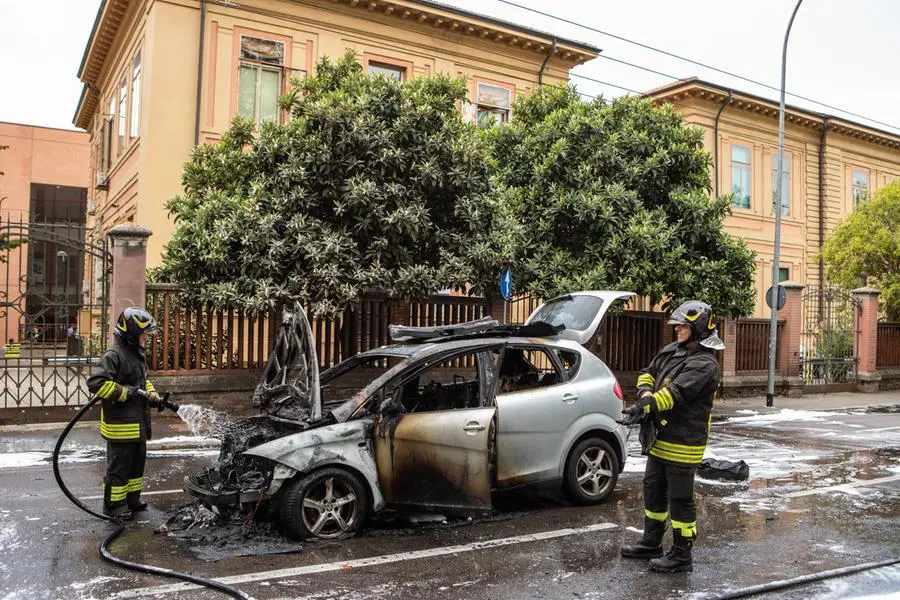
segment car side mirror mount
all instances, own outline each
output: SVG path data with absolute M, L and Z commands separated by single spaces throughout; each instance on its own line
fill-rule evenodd
M 384 416 L 392 416 L 404 413 L 405 411 L 402 405 L 396 397 L 398 393 L 396 389 L 381 400 L 379 407 L 379 413 Z

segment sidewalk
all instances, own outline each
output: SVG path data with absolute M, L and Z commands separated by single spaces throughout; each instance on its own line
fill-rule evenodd
M 720 400 L 714 406 L 712 416 L 713 420 L 721 420 L 736 416 L 746 415 L 748 410 L 761 414 L 776 413 L 786 409 L 808 411 L 823 411 L 862 408 L 873 406 L 900 406 L 900 389 L 868 394 L 851 392 L 808 395 L 792 398 L 775 396 L 773 407 L 766 407 L 764 396 Z M 0 453 L 52 451 L 66 423 L 36 423 L 38 424 L 0 426 Z M 213 447 L 219 443 L 215 440 L 192 436 L 186 424 L 173 415 L 159 416 L 153 415 L 153 439 L 148 445 L 148 449 L 183 449 Z M 66 439 L 66 448 L 105 448 L 105 443 L 99 435 L 98 422 L 79 422 Z
M 900 406 L 900 390 L 890 390 L 873 393 L 844 392 L 825 394 L 813 394 L 796 397 L 787 397 L 775 396 L 772 407 L 766 407 L 766 396 L 759 396 L 721 400 L 714 404 L 712 416 L 714 420 L 724 419 L 746 413 L 741 411 L 751 410 L 761 414 L 775 413 L 785 409 L 804 411 L 823 411 L 862 408 L 873 406 Z
M 0 426 L 0 454 L 11 453 L 52 451 L 67 423 L 37 423 L 33 424 Z M 218 446 L 218 440 L 193 436 L 185 423 L 175 416 L 167 416 L 163 417 L 155 416 L 152 421 L 152 432 L 153 438 L 148 444 L 148 450 L 194 449 Z M 105 449 L 105 442 L 99 435 L 99 423 L 95 421 L 82 421 L 77 424 L 67 436 L 64 449 Z

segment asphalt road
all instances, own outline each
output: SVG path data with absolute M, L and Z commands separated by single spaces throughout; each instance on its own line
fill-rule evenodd
M 644 561 L 620 559 L 618 547 L 638 537 L 642 526 L 641 479 L 643 460 L 635 448 L 611 500 L 598 507 L 573 507 L 552 490 L 498 499 L 499 510 L 490 519 L 419 522 L 427 517 L 390 514 L 378 518 L 357 538 L 334 543 L 296 544 L 255 525 L 232 528 L 226 537 L 200 528 L 193 540 L 153 533 L 186 498 L 179 490 L 183 474 L 214 463 L 214 450 L 152 451 L 144 481 L 153 508 L 112 545 L 112 552 L 124 558 L 225 580 L 256 598 L 325 600 L 451 598 L 504 600 L 526 598 L 630 599 L 637 598 L 699 600 L 737 589 L 858 564 L 900 558 L 900 415 L 895 408 L 876 411 L 818 412 L 788 411 L 764 415 L 745 413 L 714 425 L 708 456 L 748 462 L 752 479 L 744 483 L 698 482 L 699 530 L 694 573 L 670 575 L 650 574 Z M 191 588 L 169 579 L 124 570 L 100 561 L 97 547 L 113 527 L 78 510 L 59 492 L 47 460 L 53 439 L 35 434 L 0 455 L 0 600 L 141 598 L 198 599 L 226 597 L 215 591 Z M 879 599 L 900 598 L 900 565 L 756 597 L 767 598 Z M 74 494 L 98 508 L 103 461 L 99 446 L 80 443 L 67 451 L 63 474 Z

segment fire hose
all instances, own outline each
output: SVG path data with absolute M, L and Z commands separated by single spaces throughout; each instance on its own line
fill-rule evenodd
M 251 596 L 237 589 L 217 581 L 170 569 L 130 561 L 116 557 L 109 551 L 109 545 L 125 531 L 125 526 L 120 518 L 110 516 L 94 511 L 74 496 L 65 484 L 59 470 L 59 454 L 66 438 L 75 425 L 92 406 L 101 399 L 94 397 L 80 409 L 68 423 L 58 438 L 52 457 L 53 472 L 57 483 L 61 490 L 68 499 L 80 509 L 98 518 L 113 523 L 117 528 L 100 544 L 99 551 L 103 560 L 130 570 L 179 579 L 223 592 L 229 596 L 243 600 L 253 600 Z M 169 401 L 169 394 L 165 393 L 158 401 L 158 410 L 170 409 L 177 413 L 179 406 Z M 138 391 L 143 394 L 143 389 Z

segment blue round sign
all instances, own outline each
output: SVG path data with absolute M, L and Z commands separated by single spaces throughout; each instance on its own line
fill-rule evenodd
M 501 271 L 500 278 L 500 292 L 503 298 L 508 301 L 510 299 L 512 290 L 512 276 L 510 268 L 505 268 Z

